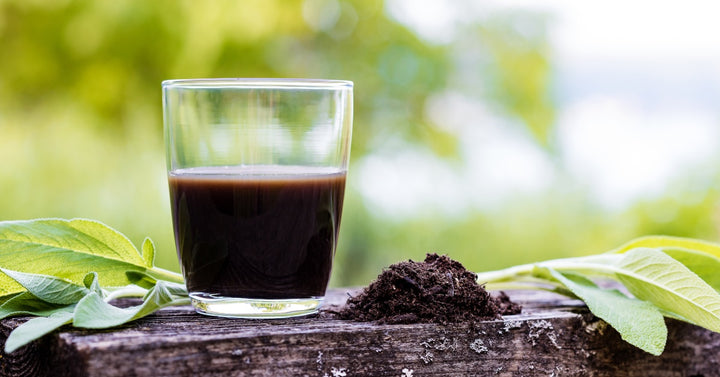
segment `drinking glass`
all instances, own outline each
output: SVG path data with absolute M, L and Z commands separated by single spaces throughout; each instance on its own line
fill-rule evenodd
M 341 216 L 351 140 L 353 83 L 348 81 L 297 79 L 193 79 L 164 81 L 162 85 L 166 152 L 172 215 L 177 251 L 192 304 L 197 312 L 214 316 L 256 318 L 278 318 L 305 315 L 317 312 L 326 291 L 336 247 Z

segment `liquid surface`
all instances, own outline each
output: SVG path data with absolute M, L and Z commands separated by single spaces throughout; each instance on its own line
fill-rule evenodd
M 226 167 L 196 168 L 172 171 L 169 177 L 170 194 L 177 248 L 189 292 L 230 297 L 278 299 L 316 297 L 324 296 L 331 270 L 342 209 L 346 172 L 327 168 L 255 166 L 251 167 Z

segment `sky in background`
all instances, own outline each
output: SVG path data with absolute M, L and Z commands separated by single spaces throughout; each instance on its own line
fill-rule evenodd
M 466 97 L 452 88 L 430 99 L 425 108 L 432 119 L 460 135 L 463 165 L 437 159 L 420 147 L 389 148 L 359 161 L 353 174 L 363 196 L 376 209 L 389 216 L 408 217 L 429 209 L 454 215 L 470 210 L 490 210 L 507 200 L 575 185 L 589 191 L 593 202 L 609 211 L 623 210 L 639 199 L 650 199 L 668 194 L 668 188 L 692 175 L 694 184 L 702 185 L 704 175 L 716 174 L 720 153 L 720 26 L 715 17 L 720 13 L 720 3 L 696 0 L 681 2 L 623 1 L 583 2 L 543 0 L 479 1 L 460 8 L 451 0 L 389 0 L 387 12 L 429 41 L 440 45 L 452 41 L 463 22 L 489 14 L 511 10 L 542 14 L 546 18 L 553 73 L 553 96 L 557 106 L 554 140 L 556 157 L 543 150 L 522 130 L 501 114 L 496 113 L 480 100 Z M 535 24 L 518 22 L 514 28 L 530 35 L 537 32 Z

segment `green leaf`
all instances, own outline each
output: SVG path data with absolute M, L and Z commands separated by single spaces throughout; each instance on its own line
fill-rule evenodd
M 131 283 L 148 290 L 152 289 L 155 285 L 157 283 L 157 279 L 145 273 L 137 271 L 127 271 L 126 274 L 128 279 Z
M 658 356 L 663 352 L 667 341 L 667 328 L 662 313 L 652 304 L 648 302 L 630 298 L 618 290 L 601 288 L 584 276 L 572 273 L 561 273 L 550 268 L 538 268 L 543 269 L 555 280 L 561 283 L 566 287 L 576 296 L 585 302 L 591 312 L 606 322 L 618 331 L 623 340 L 651 354 Z
M 660 309 L 672 313 L 688 321 L 716 332 L 720 332 L 720 294 L 695 274 L 682 264 L 664 253 L 655 249 L 643 248 L 634 248 L 626 253 L 619 262 L 617 272 L 618 278 L 633 295 L 639 299 L 651 302 Z
M 150 290 L 155 286 L 158 280 L 151 276 L 145 273 L 134 271 L 128 271 L 127 274 L 130 281 L 134 284 L 140 287 Z M 188 296 L 188 293 L 185 284 L 178 283 L 166 281 L 162 281 L 165 287 L 172 295 L 179 296 Z
M 145 271 L 148 258 L 155 252 L 148 246 L 144 258 L 125 236 L 111 228 L 97 221 L 82 219 L 65 220 L 61 219 L 39 219 L 37 220 L 0 222 L 0 266 L 6 269 L 28 273 L 54 276 L 81 284 L 86 274 L 91 271 L 97 271 L 100 283 L 104 287 L 117 287 L 129 284 L 125 272 L 131 270 Z M 0 279 L 0 296 L 21 292 L 23 288 L 9 277 L 2 275 Z
M 541 267 L 550 268 L 563 274 L 580 274 L 586 277 L 598 277 L 614 279 L 623 284 L 632 295 L 641 300 L 652 303 L 662 315 L 695 324 L 715 332 L 720 332 L 720 255 L 720 245 L 714 243 L 692 239 L 662 236 L 651 236 L 637 239 L 607 253 L 583 257 L 565 258 L 524 265 L 510 267 L 504 270 L 487 272 L 478 275 L 478 280 L 496 288 L 505 286 L 529 289 L 549 289 L 543 280 L 558 280 L 548 276 L 539 276 L 533 272 Z M 555 291 L 566 294 L 556 288 Z M 580 295 L 572 292 L 571 296 Z
M 91 292 L 95 292 L 104 297 L 103 291 L 99 284 L 98 276 L 96 272 L 90 272 L 84 277 L 83 282 L 84 286 L 88 289 L 88 293 Z
M 618 248 L 611 251 L 608 253 L 623 253 L 636 248 L 652 248 L 664 251 L 667 249 L 683 249 L 710 254 L 720 258 L 720 245 L 706 241 L 688 238 L 665 236 L 646 236 L 632 240 Z
M 101 223 L 89 220 L 38 219 L 40 220 L 0 222 L 0 318 L 16 315 L 35 315 L 43 317 L 33 319 L 13 330 L 6 342 L 6 352 L 10 352 L 66 324 L 77 322 L 76 327 L 105 328 L 116 326 L 147 315 L 165 306 L 190 304 L 182 275 L 153 266 L 156 247 L 149 238 L 144 239 L 141 254 L 125 236 Z M 137 296 L 145 294 L 143 304 L 129 308 L 118 308 L 104 302 L 105 292 L 100 285 L 109 289 L 115 297 Z M 140 284 L 150 291 L 142 289 L 132 283 Z
M 720 291 L 720 258 L 713 255 L 698 251 L 679 248 L 664 248 L 662 251 L 685 266 L 717 291 Z
M 164 281 L 160 281 L 164 285 L 164 289 L 166 289 L 171 295 L 183 298 L 188 298 L 188 292 L 185 284 L 181 284 L 173 282 Z M 176 303 L 175 305 L 180 305 Z M 189 305 L 189 300 L 188 303 Z
M 13 330 L 8 337 L 5 344 L 5 352 L 10 353 L 27 344 L 63 326 L 72 322 L 73 314 L 71 311 L 61 311 L 54 313 L 48 317 L 41 317 L 32 319 L 24 323 Z
M 26 273 L 8 270 L 3 268 L 1 271 L 22 285 L 29 292 L 39 299 L 52 304 L 57 304 L 66 305 L 76 303 L 81 299 L 89 292 L 87 288 L 75 284 L 69 281 L 52 276 Z
M 65 305 L 51 304 L 36 297 L 32 294 L 28 292 L 22 292 L 6 300 L 0 307 L 0 319 L 21 315 L 48 316 L 60 309 L 64 309 L 70 307 Z
M 142 247 L 142 257 L 144 261 L 147 268 L 151 268 L 154 266 L 155 254 L 155 248 L 154 244 L 150 238 L 145 238 Z
M 166 286 L 166 282 L 162 281 L 158 281 L 154 288 L 148 292 L 141 305 L 125 308 L 118 308 L 104 301 L 101 296 L 94 293 L 89 294 L 79 302 L 75 308 L 73 325 L 76 327 L 87 328 L 105 328 L 117 326 L 143 317 L 152 313 L 159 309 L 167 306 L 183 304 L 189 304 L 189 299 L 186 297 L 175 297 Z
M 683 264 L 717 290 L 720 290 L 720 274 L 716 273 L 720 270 L 720 244 L 695 239 L 666 236 L 646 236 L 631 241 L 616 249 L 611 251 L 611 253 L 624 253 L 635 248 L 653 248 L 662 251 Z

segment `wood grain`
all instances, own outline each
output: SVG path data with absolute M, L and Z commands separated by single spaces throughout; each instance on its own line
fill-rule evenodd
M 476 323 L 461 323 L 445 326 L 431 324 L 385 325 L 338 320 L 326 313 L 315 317 L 283 320 L 232 320 L 198 315 L 189 307 L 170 308 L 112 331 L 88 331 L 65 328 L 0 359 L 0 376 L 317 376 L 322 377 L 373 376 L 414 377 L 423 376 L 705 376 L 719 376 L 720 335 L 682 322 L 668 320 L 670 341 L 662 357 L 654 357 L 623 342 L 615 331 L 591 315 L 580 302 L 562 299 L 545 293 L 508 292 L 512 298 L 525 304 L 524 313 L 499 320 Z M 3 342 L 8 333 L 27 319 L 15 318 L 0 322 L 0 336 Z M 347 296 L 347 289 L 329 291 L 329 308 L 342 304 Z

